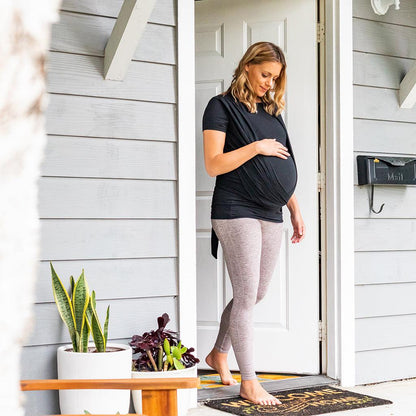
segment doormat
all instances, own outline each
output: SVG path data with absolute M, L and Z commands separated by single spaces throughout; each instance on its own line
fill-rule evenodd
M 254 416 L 261 415 L 276 416 L 280 415 L 291 416 L 305 416 L 316 415 L 346 410 L 389 404 L 393 403 L 391 401 L 336 388 L 329 386 L 317 386 L 307 388 L 276 392 L 269 393 L 280 400 L 283 404 L 275 405 L 263 405 L 255 404 L 238 396 L 233 398 L 205 401 L 204 405 L 226 412 L 238 415 L 247 415 Z
M 204 388 L 209 388 L 228 387 L 228 385 L 222 384 L 221 379 L 218 373 L 199 375 L 200 380 L 200 384 L 199 389 Z M 280 374 L 257 373 L 257 377 L 260 382 L 267 381 L 279 380 L 284 379 L 299 378 L 299 376 L 288 376 Z M 232 373 L 232 377 L 239 383 L 241 383 L 241 377 L 240 373 Z

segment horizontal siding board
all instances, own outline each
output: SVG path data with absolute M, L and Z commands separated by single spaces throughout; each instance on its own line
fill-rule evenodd
M 385 203 L 383 211 L 379 214 L 369 213 L 370 186 L 357 186 L 356 156 L 360 154 L 378 155 L 389 154 L 400 156 L 415 156 L 416 109 L 400 109 L 398 92 L 403 78 L 416 62 L 416 9 L 413 2 L 401 2 L 399 11 L 392 6 L 384 16 L 375 14 L 370 2 L 354 0 L 353 4 L 354 124 L 354 139 L 355 253 L 356 377 L 356 383 L 360 384 L 412 377 L 416 374 L 416 305 L 414 301 L 416 293 L 416 277 L 413 272 L 416 266 L 416 223 L 415 218 L 416 186 L 376 186 L 374 196 L 375 210 Z
M 385 316 L 411 314 L 416 314 L 416 282 L 411 283 L 382 284 L 368 285 L 359 285 L 355 287 L 355 314 L 356 318 L 366 318 L 380 316 Z
M 99 15 L 104 16 L 117 17 L 118 15 L 124 0 L 91 0 L 87 1 L 83 0 L 63 0 L 61 7 L 62 10 Z M 154 8 L 149 19 L 150 22 L 171 25 L 176 25 L 175 0 L 158 0 L 155 4 Z
M 49 134 L 45 152 L 45 156 L 41 166 L 41 175 L 48 176 L 86 177 L 111 178 L 176 180 L 176 147 L 174 142 L 164 142 L 137 140 L 124 140 L 97 138 L 54 136 Z
M 60 12 L 60 21 L 52 26 L 52 33 L 50 50 L 55 51 L 67 52 L 90 55 L 104 56 L 104 50 L 111 33 L 116 20 L 115 18 L 88 15 L 66 12 Z M 169 64 L 176 64 L 176 38 L 175 34 L 176 28 L 169 26 L 148 23 L 139 42 L 133 57 L 136 60 L 162 63 Z
M 49 135 L 39 183 L 39 215 L 41 219 L 41 237 L 34 311 L 34 327 L 23 353 L 21 378 L 56 378 L 56 347 L 70 340 L 53 302 L 50 278 L 50 259 L 66 284 L 70 275 L 78 277 L 83 268 L 91 289 L 96 290 L 100 317 L 104 319 L 106 305 L 111 304 L 109 335 L 110 341 L 128 343 L 131 335 L 157 328 L 157 317 L 166 312 L 172 317 L 167 329 L 178 330 L 177 220 L 176 99 L 176 0 L 158 0 L 143 34 L 123 82 L 103 81 L 103 59 L 104 49 L 114 25 L 123 0 L 63 0 L 59 23 L 54 24 L 48 61 L 47 89 L 49 96 L 46 128 Z M 28 416 L 59 413 L 56 392 L 25 393 L 28 398 Z
M 176 220 L 89 220 L 85 220 L 41 220 L 41 241 L 40 260 L 98 259 L 123 258 L 160 257 L 177 257 L 176 228 Z
M 47 78 L 47 92 L 115 98 L 119 98 L 170 103 L 176 103 L 176 72 L 175 67 L 170 65 L 133 61 L 130 64 L 126 75 L 122 82 L 103 79 L 103 57 L 70 54 L 51 51 L 49 55 Z
M 394 25 L 376 21 L 353 18 L 353 50 L 358 51 L 367 52 L 407 58 L 416 59 L 416 31 L 416 27 Z
M 397 90 L 360 86 L 355 85 L 353 88 L 354 102 L 354 117 L 359 118 L 398 121 L 413 123 L 413 128 L 416 129 L 416 107 L 409 109 L 400 108 L 399 105 L 398 91 Z
M 387 349 L 358 352 L 356 354 L 355 367 L 356 377 L 355 381 L 357 385 L 361 384 L 408 378 L 414 377 L 416 373 L 416 346 L 410 346 L 408 347 Z
M 416 282 L 416 273 L 413 272 L 416 270 L 416 251 L 393 251 L 388 253 L 388 261 L 386 261 L 386 252 L 355 252 L 355 282 L 358 286 L 360 284 L 383 283 Z
M 172 181 L 97 179 L 67 178 L 42 178 L 39 182 L 39 217 L 44 218 L 172 218 L 177 218 L 176 201 L 176 182 Z
M 379 15 L 375 14 L 370 1 L 354 0 L 353 3 L 353 17 L 356 17 L 389 23 L 393 23 L 410 26 L 416 27 L 416 11 L 413 0 L 403 1 L 400 2 L 400 9 L 396 11 L 394 5 L 390 7 L 385 15 Z
M 355 218 L 373 218 L 377 219 L 382 218 L 416 218 L 416 187 L 412 186 L 375 186 L 374 193 L 374 205 L 377 211 L 383 202 L 385 204 L 381 213 L 377 214 L 370 211 L 369 205 L 371 190 L 371 186 L 355 186 L 354 189 L 355 213 Z
M 25 401 L 24 405 L 25 411 L 25 416 L 31 416 L 56 415 L 60 414 L 59 401 L 58 391 L 49 391 L 30 391 L 22 393 Z M 38 377 L 41 378 L 47 378 L 45 377 Z M 26 357 L 24 353 L 22 355 Z M 35 356 L 34 359 L 38 359 Z
M 139 298 L 166 296 L 178 296 L 177 258 L 145 258 L 143 259 L 124 259 L 63 261 L 53 262 L 54 268 L 66 287 L 68 287 L 69 278 L 72 274 L 76 280 L 79 277 L 83 269 L 90 288 L 95 290 L 98 299 L 118 299 L 134 297 Z M 36 293 L 35 302 L 54 302 L 51 285 L 51 270 L 49 262 L 39 262 L 36 286 Z
M 400 87 L 400 83 L 406 74 L 415 64 L 416 60 L 405 59 L 401 58 L 357 52 L 353 52 L 353 59 L 354 68 L 353 73 L 353 83 L 368 86 L 373 86 L 377 87 L 399 89 Z
M 415 139 L 416 119 L 414 123 L 399 123 L 381 120 L 376 120 L 354 119 L 354 149 L 359 152 L 370 152 L 410 154 L 416 154 L 416 141 Z
M 52 94 L 49 97 L 49 104 L 47 110 L 47 119 L 46 128 L 48 134 L 59 135 L 66 135 L 139 139 L 176 141 L 176 118 L 175 105 L 169 104 L 92 97 Z
M 385 251 L 408 250 L 416 250 L 416 219 L 355 219 L 355 251 Z
M 403 347 L 412 345 L 416 345 L 416 314 L 411 315 L 392 316 L 357 319 L 355 320 L 356 328 L 356 351 L 376 350 L 378 349 Z
M 152 329 L 157 329 L 157 317 L 167 312 L 173 323 L 169 322 L 168 329 L 175 330 L 175 322 L 177 322 L 176 311 L 176 298 L 167 296 L 142 299 L 97 300 L 97 311 L 100 321 L 104 322 L 107 306 L 110 305 L 110 314 L 108 332 L 109 339 L 129 338 L 135 334 L 141 335 L 143 332 Z M 34 329 L 31 336 L 26 343 L 27 346 L 34 345 L 43 345 L 67 343 L 71 343 L 67 328 L 61 319 L 57 310 L 55 303 L 45 303 L 34 305 L 35 315 Z

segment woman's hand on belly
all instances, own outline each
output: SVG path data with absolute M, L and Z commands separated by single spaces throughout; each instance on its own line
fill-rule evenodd
M 291 155 L 287 151 L 288 149 L 275 139 L 271 138 L 267 138 L 260 140 L 256 141 L 256 148 L 258 153 L 267 156 L 275 156 L 279 157 L 283 159 L 287 159 Z

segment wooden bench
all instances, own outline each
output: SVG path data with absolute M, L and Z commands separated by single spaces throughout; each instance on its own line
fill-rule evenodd
M 88 379 L 72 380 L 41 379 L 37 380 L 21 380 L 21 391 L 59 390 L 70 389 L 119 389 L 142 390 L 142 406 L 143 416 L 177 416 L 177 389 L 182 388 L 195 388 L 200 385 L 200 381 L 198 377 L 191 378 L 144 379 L 102 379 L 92 380 Z M 65 415 L 68 416 L 86 416 L 84 415 Z M 137 416 L 137 414 L 131 414 L 128 416 Z

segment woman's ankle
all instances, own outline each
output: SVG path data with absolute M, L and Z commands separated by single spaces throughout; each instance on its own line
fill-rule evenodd
M 228 353 L 228 351 L 222 351 L 222 350 L 215 346 L 214 347 L 212 351 L 216 354 L 218 354 L 227 355 Z
M 258 384 L 259 382 L 256 376 L 255 378 L 245 379 L 241 379 L 241 384 L 246 385 Z

